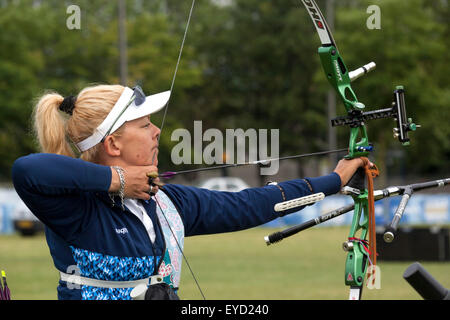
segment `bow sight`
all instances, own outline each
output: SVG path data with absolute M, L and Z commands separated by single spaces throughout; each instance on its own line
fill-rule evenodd
M 366 112 L 362 112 L 361 110 L 353 109 L 349 110 L 347 116 L 343 116 L 337 117 L 331 120 L 331 126 L 349 126 L 352 128 L 364 125 L 364 121 L 373 120 L 384 118 L 395 118 L 397 125 L 393 130 L 394 138 L 396 138 L 404 145 L 409 145 L 409 140 L 408 131 L 414 131 L 421 126 L 413 123 L 411 118 L 407 118 L 405 102 L 405 92 L 403 86 L 397 86 L 393 94 L 394 98 L 391 108 L 380 109 Z

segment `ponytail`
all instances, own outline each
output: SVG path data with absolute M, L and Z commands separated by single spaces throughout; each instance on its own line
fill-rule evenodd
M 59 110 L 59 106 L 63 102 L 64 98 L 60 95 L 56 93 L 49 93 L 41 97 L 34 110 L 34 129 L 40 145 L 43 152 L 52 153 L 74 157 L 76 157 L 70 145 L 66 139 L 66 133 L 65 124 L 66 120 Z

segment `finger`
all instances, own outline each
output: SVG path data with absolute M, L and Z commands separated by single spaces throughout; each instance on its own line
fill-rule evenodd
M 151 199 L 151 195 L 147 192 L 143 192 L 137 197 L 140 199 L 145 200 L 149 200 Z
M 361 163 L 361 167 L 364 167 L 369 162 L 367 158 L 363 157 L 360 158 L 362 165 Z
M 144 191 L 147 194 L 152 195 L 156 194 L 159 190 L 159 187 L 156 185 L 150 185 L 148 183 Z
M 156 179 L 152 181 L 152 185 L 159 187 L 163 187 L 164 185 L 164 183 L 159 181 L 159 179 Z
M 160 182 L 160 179 L 158 177 L 158 173 L 156 172 L 147 172 L 146 174 L 149 178 L 149 182 L 151 185 L 155 185 L 160 187 L 164 186 L 164 183 Z
M 354 158 L 355 163 L 358 163 L 358 168 L 361 167 L 367 166 L 365 165 L 369 163 L 369 160 L 365 157 L 357 157 L 359 158 Z
M 152 185 L 151 188 L 151 192 L 154 193 L 158 192 L 159 188 L 157 185 Z

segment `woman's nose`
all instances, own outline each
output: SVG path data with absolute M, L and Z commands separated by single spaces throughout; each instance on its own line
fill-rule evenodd
M 153 124 L 152 124 L 154 128 L 153 136 L 157 139 L 159 140 L 159 137 L 161 132 L 160 128 Z

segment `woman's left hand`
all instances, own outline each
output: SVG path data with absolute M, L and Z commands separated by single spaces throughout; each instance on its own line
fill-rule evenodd
M 363 167 L 366 163 L 360 158 L 356 158 L 352 159 L 343 159 L 339 161 L 334 171 L 335 172 L 340 176 L 341 180 L 341 187 L 345 186 L 354 174 L 359 167 Z M 369 161 L 369 165 L 371 168 L 374 164 Z

